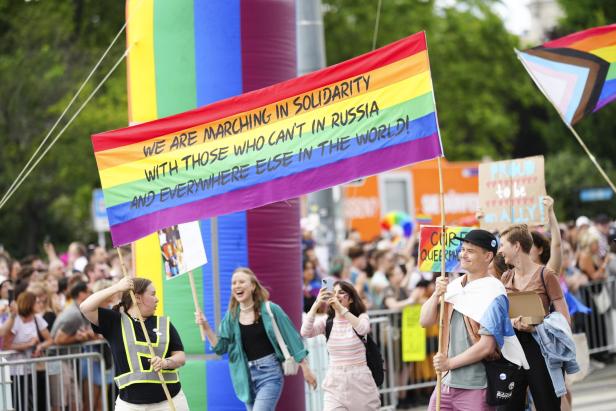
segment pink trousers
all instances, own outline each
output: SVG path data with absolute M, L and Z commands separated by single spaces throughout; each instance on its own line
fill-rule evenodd
M 453 388 L 446 385 L 441 385 L 441 396 L 440 409 L 443 411 L 491 411 L 495 410 L 495 407 L 489 406 L 486 402 L 486 395 L 487 389 L 467 389 Z M 429 407 L 429 411 L 436 410 L 436 389 L 435 389 L 430 399 Z

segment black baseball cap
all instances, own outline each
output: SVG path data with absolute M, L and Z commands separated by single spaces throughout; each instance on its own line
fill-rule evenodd
M 461 241 L 470 243 L 485 249 L 486 250 L 492 252 L 496 255 L 498 248 L 498 243 L 496 237 L 490 232 L 485 230 L 479 229 L 475 229 L 468 232 L 465 237 L 460 237 L 456 236 L 452 238 L 454 238 Z

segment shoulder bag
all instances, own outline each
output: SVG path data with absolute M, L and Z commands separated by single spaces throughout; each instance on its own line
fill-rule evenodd
M 277 342 L 283 354 L 285 359 L 282 365 L 284 375 L 296 375 L 298 371 L 299 365 L 295 360 L 290 354 L 283 338 L 277 325 L 276 320 L 271 310 L 270 303 L 269 300 L 266 304 L 266 308 L 271 319 L 273 328 L 275 333 Z

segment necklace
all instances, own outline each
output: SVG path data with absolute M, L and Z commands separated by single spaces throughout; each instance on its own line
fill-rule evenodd
M 243 313 L 244 312 L 250 311 L 254 306 L 254 303 L 250 304 L 252 305 L 242 308 L 240 305 L 240 309 Z

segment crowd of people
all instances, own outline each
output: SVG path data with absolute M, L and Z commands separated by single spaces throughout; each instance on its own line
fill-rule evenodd
M 591 219 L 583 215 L 567 223 L 559 223 L 555 216 L 553 198 L 545 197 L 543 201 L 549 220 L 549 225 L 521 229 L 514 225 L 514 235 L 507 231 L 494 233 L 501 248 L 493 254 L 487 269 L 489 275 L 501 281 L 507 292 L 536 291 L 541 297 L 546 313 L 557 311 L 570 321 L 572 331 L 587 333 L 590 350 L 615 344 L 608 325 L 613 296 L 598 298 L 605 288 L 605 297 L 609 295 L 606 280 L 616 278 L 616 222 L 603 213 Z M 358 233 L 351 231 L 340 247 L 340 257 L 334 258 L 326 270 L 324 262 L 318 258 L 318 248 L 309 231 L 305 231 L 302 238 L 303 252 L 303 281 L 304 311 L 309 314 L 313 311 L 313 304 L 318 301 L 323 279 L 331 277 L 352 284 L 368 310 L 380 316 L 384 312 L 375 310 L 399 310 L 406 306 L 425 303 L 435 294 L 439 273 L 421 272 L 418 266 L 418 229 L 411 238 L 406 238 L 388 233 L 372 241 L 362 241 Z M 561 396 L 540 396 L 547 391 L 537 390 L 536 365 L 521 382 L 520 387 L 530 387 L 531 398 L 545 409 L 560 409 Z M 420 364 L 415 364 L 409 373 L 408 364 L 403 363 L 396 384 L 403 386 L 413 382 L 419 383 L 435 379 L 435 375 Z M 532 329 L 515 322 L 516 333 L 530 361 L 537 363 L 542 357 L 530 333 L 519 334 L 521 329 L 528 331 Z M 601 350 L 590 359 L 591 367 L 600 368 L 614 359 L 608 350 Z M 400 405 L 417 402 L 417 393 L 399 393 Z M 519 408 L 526 398 L 526 389 L 515 393 L 513 403 Z M 437 336 L 436 324 L 426 323 L 428 340 Z M 540 372 L 539 384 L 544 384 L 547 371 L 544 367 Z M 510 241 L 513 235 L 517 249 L 513 251 Z M 450 279 L 455 279 L 460 273 L 449 273 Z M 480 221 L 482 213 L 478 212 L 476 217 Z
M 229 353 L 231 373 L 237 396 L 252 410 L 273 409 L 282 391 L 284 378 L 283 365 L 293 357 L 310 387 L 322 384 L 325 409 L 377 409 L 380 403 L 378 388 L 368 367 L 366 338 L 370 333 L 369 316 L 373 313 L 398 312 L 406 306 L 423 305 L 422 323 L 427 329 L 427 338 L 435 341 L 438 334 L 434 303 L 449 290 L 448 285 L 462 279 L 461 288 L 471 281 L 489 276 L 508 291 L 537 291 L 547 313 L 559 312 L 575 331 L 589 332 L 601 336 L 589 341 L 591 349 L 614 344 L 606 330 L 611 301 L 596 297 L 608 289 L 605 280 L 616 277 L 616 223 L 604 214 L 591 219 L 581 216 L 566 225 L 557 223 L 552 198 L 546 197 L 543 202 L 550 218 L 548 227 L 513 226 L 495 236 L 498 245 L 461 240 L 460 262 L 468 277 L 452 272 L 447 283 L 437 279 L 440 273 L 423 272 L 418 269 L 418 230 L 409 238 L 386 234 L 372 241 L 363 241 L 355 230 L 350 232 L 336 257 L 327 262 L 319 258 L 318 247 L 308 230 L 302 237 L 304 320 L 300 331 L 296 330 L 280 306 L 269 302 L 268 292 L 249 268 L 238 268 L 233 275 L 230 305 L 219 330 L 213 329 L 201 312 L 195 317 L 217 354 Z M 0 342 L 4 350 L 13 350 L 12 359 L 41 357 L 50 345 L 62 346 L 105 339 L 110 345 L 110 355 L 121 375 L 135 364 L 128 364 L 127 352 L 137 350 L 145 335 L 137 325 L 138 311 L 144 316 L 146 329 L 154 341 L 160 338 L 163 318 L 153 315 L 157 300 L 154 286 L 144 279 L 124 280 L 119 259 L 102 247 L 71 243 L 65 253 L 58 254 L 49 242 L 44 243 L 45 258 L 30 256 L 17 260 L 4 251 L 0 252 Z M 445 372 L 443 401 L 455 401 L 460 390 L 485 390 L 486 377 L 476 365 L 480 358 L 499 350 L 498 345 L 485 340 L 490 334 L 477 318 L 467 323 L 478 327 L 465 329 L 464 315 L 458 315 L 452 298 L 447 335 L 467 332 L 467 344 L 448 344 L 445 351 L 413 367 L 403 363 L 394 383 L 403 387 L 411 381 L 434 381 L 437 372 Z M 527 387 L 539 409 L 560 409 L 564 389 L 550 378 L 550 370 L 543 365 L 540 346 L 531 335 L 537 327 L 515 320 L 512 325 L 528 365 L 507 409 L 522 409 L 527 402 Z M 164 407 L 166 399 L 159 383 L 156 397 L 135 382 L 151 381 L 161 371 L 180 410 L 187 406 L 176 371 L 185 361 L 181 339 L 172 324 L 168 324 L 169 350 L 148 356 L 152 375 L 116 380 L 121 392 L 116 407 L 129 406 L 155 400 Z M 10 369 L 17 409 L 28 409 L 35 403 L 45 409 L 45 369 L 15 366 Z M 318 382 L 308 364 L 302 339 L 325 334 L 330 360 L 326 379 Z M 74 402 L 69 388 L 61 399 L 54 388 L 60 384 L 71 388 L 74 376 L 68 370 L 50 379 L 52 409 Z M 107 382 L 95 377 L 93 399 L 83 388 L 81 403 L 101 410 L 100 386 Z M 400 405 L 417 400 L 417 392 L 399 392 Z M 595 367 L 613 359 L 605 350 L 595 357 Z M 469 356 L 464 353 L 483 340 L 481 355 Z M 134 340 L 128 343 L 121 337 L 132 329 Z M 593 284 L 593 299 L 582 291 Z M 131 301 L 128 291 L 135 290 L 137 307 Z M 431 393 L 418 390 L 427 402 Z M 541 389 L 548 381 L 556 390 Z M 31 385 L 37 382 L 37 392 L 34 399 Z M 588 329 L 585 315 L 596 330 Z
M 45 242 L 43 247 L 46 254 L 44 258 L 33 255 L 17 260 L 4 250 L 0 252 L 0 341 L 4 350 L 15 351 L 7 359 L 12 360 L 42 357 L 49 346 L 68 346 L 101 339 L 100 335 L 94 332 L 89 321 L 82 316 L 79 306 L 92 292 L 108 288 L 121 277 L 121 269 L 117 257 L 110 256 L 104 247 L 96 246 L 87 247 L 83 244 L 76 242 L 70 244 L 65 253 L 58 254 L 51 243 Z M 46 400 L 48 394 L 52 408 L 58 411 L 63 403 L 77 409 L 78 405 L 89 407 L 90 400 L 94 409 L 101 409 L 101 391 L 100 364 L 94 364 L 93 381 L 93 399 L 88 398 L 86 367 L 77 371 L 81 374 L 77 379 L 83 382 L 83 388 L 74 393 L 75 377 L 68 363 L 61 363 L 62 372 L 50 376 L 49 393 L 46 392 L 45 375 L 45 364 L 38 364 L 34 373 L 30 366 L 11 366 L 14 408 L 24 410 L 33 408 L 35 401 L 39 409 L 46 409 Z M 117 292 L 109 298 L 106 304 L 112 307 L 121 297 Z M 36 398 L 32 395 L 36 384 Z M 67 354 L 60 349 L 59 354 Z M 65 389 L 59 390 L 61 384 Z M 77 394 L 79 401 L 74 400 Z

